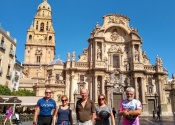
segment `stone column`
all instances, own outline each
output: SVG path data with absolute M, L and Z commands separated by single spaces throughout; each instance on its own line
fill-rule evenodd
M 89 85 L 90 89 L 89 87 L 90 92 L 89 94 L 91 101 L 92 99 L 92 95 L 93 91 L 92 87 L 93 89 L 92 85 L 93 87 L 93 78 L 91 76 L 90 80 L 91 78 Z
M 70 103 L 73 103 L 74 98 L 73 85 L 74 80 L 73 82 L 74 76 L 75 75 L 71 75 L 70 86 Z
M 95 54 L 95 60 L 97 60 L 97 42 L 95 42 L 95 46 L 94 47 L 95 51 L 94 56 Z
M 102 76 L 101 87 L 101 93 L 104 94 L 105 94 L 105 90 L 104 85 L 105 85 L 104 80 L 104 76 Z
M 160 100 L 158 101 L 162 103 L 162 94 L 163 92 L 162 91 L 161 80 L 160 78 L 158 82 L 159 88 L 158 86 L 159 90 L 159 98 Z
M 94 83 L 95 86 L 93 87 L 95 88 L 94 95 L 94 99 L 95 103 L 98 103 L 98 99 L 97 90 L 98 92 L 97 83 L 97 76 L 95 76 L 94 79 L 95 82 Z
M 144 78 L 141 78 L 141 86 L 142 94 L 141 92 L 142 96 L 142 104 L 146 104 L 145 95 L 145 85 Z
M 132 50 L 133 62 L 135 62 L 135 57 L 134 48 L 134 44 L 132 44 Z
M 139 45 L 139 62 L 141 63 L 143 61 L 142 54 L 141 45 Z
M 134 78 L 135 82 L 134 80 L 135 84 L 135 98 L 138 99 L 138 88 L 137 77 Z
M 91 58 L 90 56 L 91 59 L 90 60 L 92 61 L 92 57 L 93 53 L 92 55 L 93 52 L 92 47 L 92 43 L 90 44 L 91 50 Z

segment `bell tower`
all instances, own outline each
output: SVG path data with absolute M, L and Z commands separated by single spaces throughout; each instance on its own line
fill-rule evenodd
M 53 28 L 52 19 L 52 13 L 50 5 L 47 2 L 47 0 L 43 0 L 43 2 L 38 6 L 36 16 L 35 14 L 34 20 L 31 25 L 27 32 L 25 48 L 24 63 L 24 67 L 23 72 L 26 76 L 28 78 L 46 78 L 47 72 L 47 65 L 52 61 L 53 61 L 55 54 L 55 42 L 56 44 L 55 37 L 55 33 Z

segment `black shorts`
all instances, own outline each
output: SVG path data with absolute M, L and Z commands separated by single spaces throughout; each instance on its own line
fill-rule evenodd
M 38 116 L 38 120 L 37 125 L 51 125 L 52 123 L 52 116 Z

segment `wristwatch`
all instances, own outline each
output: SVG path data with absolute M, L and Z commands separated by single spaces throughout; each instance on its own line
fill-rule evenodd
M 33 122 L 33 124 L 36 124 L 36 122 Z

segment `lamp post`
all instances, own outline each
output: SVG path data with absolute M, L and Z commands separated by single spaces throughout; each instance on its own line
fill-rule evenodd
M 14 97 L 13 103 L 14 101 L 13 108 L 13 114 L 15 114 L 16 103 L 17 101 L 17 97 Z

